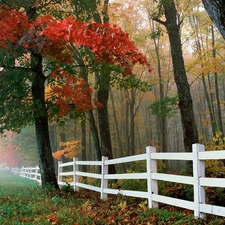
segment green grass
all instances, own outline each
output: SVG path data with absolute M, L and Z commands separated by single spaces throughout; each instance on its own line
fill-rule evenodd
M 99 193 L 97 193 L 85 190 L 75 193 L 73 192 L 57 191 L 50 189 L 42 190 L 40 186 L 34 181 L 11 174 L 6 170 L 0 169 L 0 225 L 18 225 L 22 224 L 31 225 L 46 225 L 50 224 L 63 225 L 89 225 L 119 224 L 123 225 L 142 224 L 154 225 L 167 224 L 180 225 L 193 224 L 197 225 L 206 224 L 218 225 L 225 224 L 225 219 L 216 217 L 211 217 L 207 220 L 195 220 L 193 217 L 193 212 L 187 212 L 170 207 L 159 209 L 147 209 L 147 202 L 144 200 L 132 198 L 125 198 L 121 201 L 117 196 L 110 196 L 106 201 L 100 200 Z

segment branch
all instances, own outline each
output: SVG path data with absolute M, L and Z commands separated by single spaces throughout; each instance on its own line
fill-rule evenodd
M 73 53 L 73 57 L 77 62 L 80 66 L 85 66 L 84 60 L 83 60 L 81 55 L 77 49 L 73 44 L 70 44 L 70 45 L 72 49 L 74 54 Z
M 26 71 L 32 71 L 32 69 L 30 68 L 24 67 L 12 66 L 0 65 L 0 68 L 7 69 L 18 69 Z
M 149 18 L 165 26 L 166 28 L 167 25 L 166 21 L 163 21 L 158 18 L 154 17 L 151 17 Z

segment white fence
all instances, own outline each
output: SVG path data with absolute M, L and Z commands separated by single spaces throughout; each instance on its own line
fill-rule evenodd
M 20 168 L 12 168 L 11 171 L 13 173 L 20 176 L 25 177 L 30 179 L 35 180 L 40 184 L 41 184 L 41 175 L 39 171 L 39 167 L 37 166 L 35 167 L 23 167 L 19 169 Z
M 68 184 L 67 182 L 63 182 L 63 177 L 73 176 L 73 181 L 68 183 L 77 191 L 81 188 L 89 189 L 100 193 L 101 199 L 106 199 L 108 194 L 121 194 L 125 196 L 130 196 L 144 198 L 148 199 L 148 204 L 149 208 L 158 207 L 158 203 L 163 203 L 187 209 L 194 210 L 194 217 L 204 217 L 205 213 L 221 216 L 225 216 L 225 207 L 210 205 L 205 203 L 205 186 L 214 187 L 225 187 L 225 178 L 209 178 L 205 177 L 205 160 L 225 159 L 225 150 L 217 151 L 209 151 L 205 152 L 204 145 L 198 144 L 193 144 L 193 151 L 189 153 L 157 153 L 154 147 L 146 147 L 146 153 L 138 155 L 108 160 L 108 157 L 102 157 L 102 161 L 79 161 L 75 158 L 70 162 L 65 163 L 59 162 L 58 169 L 58 182 L 60 186 Z M 157 180 L 193 185 L 194 195 L 194 201 L 190 201 L 164 196 L 158 194 L 158 187 Z M 157 173 L 157 160 L 188 160 L 193 162 L 193 176 L 184 176 L 161 173 Z M 147 191 L 137 191 L 113 189 L 108 187 L 108 180 L 112 179 L 147 179 Z M 108 165 L 140 161 L 141 160 L 146 160 L 146 172 L 140 173 L 108 174 Z M 80 171 L 78 167 L 82 165 L 92 165 L 101 167 L 101 174 L 84 172 Z M 100 187 L 86 184 L 79 182 L 79 177 L 88 177 L 100 179 L 101 183 Z M 63 172 L 63 169 L 69 166 L 72 167 L 72 171 Z

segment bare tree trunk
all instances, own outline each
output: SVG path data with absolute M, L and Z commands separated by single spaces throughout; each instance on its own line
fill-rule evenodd
M 190 87 L 187 78 L 184 64 L 180 34 L 180 24 L 177 24 L 177 13 L 175 5 L 173 0 L 161 0 L 161 3 L 164 9 L 166 20 L 165 22 L 158 19 L 159 18 L 153 18 L 157 21 L 166 26 L 168 32 L 171 48 L 171 52 L 174 71 L 174 75 L 175 81 L 177 87 L 179 99 L 179 107 L 180 111 L 183 130 L 184 143 L 185 151 L 190 152 L 192 151 L 192 144 L 199 142 L 198 138 L 198 134 L 195 122 L 192 98 L 190 92 Z
M 102 74 L 101 77 L 98 77 L 99 91 L 98 89 L 97 96 L 98 100 L 102 105 L 102 107 L 98 108 L 98 115 L 99 127 L 101 146 L 101 154 L 108 157 L 110 159 L 114 158 L 113 157 L 112 151 L 111 136 L 109 123 L 108 112 L 108 107 L 109 87 L 109 78 L 107 74 Z M 110 165 L 109 168 L 109 173 L 114 174 L 112 173 L 116 173 L 114 165 Z
M 33 72 L 32 94 L 33 100 L 33 104 L 37 105 L 36 109 L 34 113 L 35 119 L 35 126 L 37 145 L 38 152 L 39 158 L 39 164 L 41 176 L 42 183 L 42 187 L 46 187 L 47 185 L 51 185 L 58 190 L 59 187 L 57 181 L 52 154 L 50 142 L 48 122 L 48 118 L 47 111 L 45 103 L 45 87 L 44 85 L 46 77 L 42 73 L 42 56 L 36 56 L 32 55 L 32 67 L 40 72 Z M 41 112 L 39 110 L 41 106 Z
M 81 155 L 82 161 L 86 161 L 87 159 L 87 151 L 86 136 L 87 136 L 86 133 L 86 122 L 87 121 L 83 120 L 81 122 L 81 142 L 82 150 Z M 87 166 L 83 165 L 82 167 L 82 171 L 87 171 Z
M 135 116 L 134 112 L 135 102 L 135 92 L 134 88 L 131 89 L 130 102 L 130 130 L 129 134 L 130 148 L 130 153 L 131 155 L 135 155 L 135 119 L 134 121 Z
M 220 102 L 219 95 L 218 78 L 218 77 L 217 73 L 214 73 L 215 83 L 215 92 L 217 105 L 218 119 L 218 129 L 221 133 L 223 138 L 224 135 L 223 128 L 222 118 Z M 212 38 L 212 47 L 213 49 L 212 54 L 213 58 L 216 58 L 216 50 L 214 49 L 215 45 L 215 41 L 214 30 L 213 26 L 211 26 Z
M 117 141 L 119 148 L 120 156 L 124 157 L 122 156 L 124 156 L 122 144 L 121 139 L 121 134 L 119 130 L 119 127 L 117 118 L 116 114 L 115 105 L 113 94 L 110 88 L 110 95 L 112 103 L 113 116 L 115 124 L 116 134 Z

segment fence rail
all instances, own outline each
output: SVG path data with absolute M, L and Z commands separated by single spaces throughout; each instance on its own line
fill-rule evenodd
M 108 194 L 117 194 L 119 193 L 123 195 L 148 199 L 148 204 L 149 208 L 158 207 L 158 203 L 163 203 L 187 209 L 194 210 L 194 217 L 204 217 L 206 213 L 225 217 L 225 207 L 206 204 L 205 199 L 205 187 L 225 187 L 225 178 L 211 178 L 205 177 L 205 160 L 210 160 L 225 159 L 225 150 L 205 152 L 204 145 L 198 144 L 193 144 L 191 153 L 157 153 L 155 148 L 150 146 L 146 148 L 146 153 L 138 155 L 114 159 L 109 159 L 103 156 L 101 161 L 79 161 L 75 158 L 70 162 L 65 163 L 59 162 L 58 165 L 58 183 L 60 186 L 68 184 L 62 179 L 69 176 L 74 178 L 72 182 L 67 182 L 73 187 L 75 191 L 79 191 L 79 188 L 89 189 L 100 193 L 101 199 L 106 199 Z M 190 201 L 164 196 L 158 194 L 158 180 L 179 183 L 193 185 L 194 196 L 194 200 Z M 193 162 L 193 176 L 188 176 L 176 175 L 161 173 L 157 173 L 157 160 L 188 160 Z M 147 191 L 137 191 L 114 189 L 108 187 L 108 181 L 114 179 L 143 179 L 147 180 Z M 141 160 L 146 161 L 146 172 L 142 173 L 136 173 L 128 174 L 130 173 L 118 174 L 108 174 L 108 166 L 117 164 L 140 161 Z M 28 169 L 22 168 L 17 174 L 33 179 L 40 179 L 40 174 L 37 176 L 37 166 L 36 169 L 26 168 Z M 92 165 L 101 167 L 101 173 L 81 172 L 78 167 L 83 165 Z M 83 183 L 79 181 L 79 177 L 87 177 L 99 179 L 101 184 L 100 187 Z M 71 171 L 66 171 L 64 170 L 69 167 L 73 167 Z
M 39 167 L 37 166 L 35 167 L 28 167 L 16 168 L 12 168 L 11 171 L 13 173 L 16 175 L 17 175 L 31 179 L 37 181 L 40 185 L 41 183 L 41 175 L 39 171 Z

